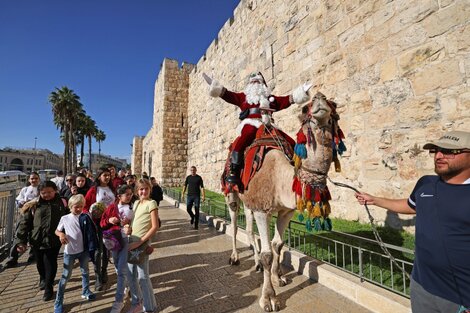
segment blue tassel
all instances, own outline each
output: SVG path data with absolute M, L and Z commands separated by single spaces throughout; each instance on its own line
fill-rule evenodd
M 307 150 L 305 146 L 305 144 L 296 144 L 294 148 L 294 150 L 295 154 L 299 156 L 302 159 L 306 159 L 307 157 Z
M 298 220 L 299 222 L 303 222 L 304 218 L 303 214 L 299 214 L 298 216 Z
M 331 219 L 327 217 L 327 218 L 324 219 L 324 230 L 327 231 L 331 231 L 332 229 L 332 224 Z
M 312 226 L 311 221 L 309 218 L 306 222 L 305 227 L 306 225 L 306 230 L 310 232 L 312 231 Z
M 321 231 L 322 229 L 322 225 L 320 217 L 315 217 L 313 220 L 314 225 L 314 229 L 317 231 Z
M 342 155 L 344 151 L 347 151 L 347 149 L 344 143 L 342 143 L 344 142 L 340 140 L 338 147 L 338 151 L 339 155 Z

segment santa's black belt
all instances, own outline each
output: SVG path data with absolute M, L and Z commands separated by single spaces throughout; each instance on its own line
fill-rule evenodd
M 259 108 L 250 108 L 249 111 L 250 116 L 252 114 L 261 114 L 261 112 Z

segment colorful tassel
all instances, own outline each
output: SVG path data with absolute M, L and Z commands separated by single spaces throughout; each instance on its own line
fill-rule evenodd
M 331 219 L 327 217 L 327 218 L 324 219 L 323 228 L 326 231 L 331 231 L 332 229 L 332 224 Z
M 314 200 L 315 202 L 319 202 L 321 201 L 321 197 L 320 192 L 317 187 L 316 189 L 315 187 L 314 192 Z
M 319 217 L 315 217 L 313 220 L 314 228 L 316 231 L 320 231 L 322 230 L 322 226 L 321 219 Z
M 306 226 L 306 230 L 310 232 L 312 231 L 312 224 L 310 219 L 307 219 L 305 226 Z
M 310 185 L 306 185 L 305 190 L 305 199 L 310 200 L 311 202 L 312 198 L 312 189 Z
M 331 207 L 329 203 L 330 202 L 325 201 L 327 202 L 324 202 L 323 206 L 324 212 L 323 216 L 325 217 L 329 216 L 330 213 L 331 215 Z
M 337 157 L 333 159 L 335 167 L 335 172 L 341 172 L 341 166 L 338 158 Z
M 305 144 L 301 143 L 297 143 L 294 148 L 294 153 L 300 157 L 302 159 L 306 159 L 307 157 L 307 150 Z
M 296 154 L 295 153 L 293 158 L 294 162 L 294 167 L 297 169 L 299 169 L 301 165 L 301 161 L 302 162 L 300 157 Z
M 296 195 L 301 196 L 302 194 L 302 188 L 301 183 L 297 177 L 295 177 L 293 181 L 292 190 Z
M 297 134 L 297 143 L 300 144 L 306 144 L 307 142 L 307 138 L 303 132 L 303 131 L 301 128 Z
M 314 206 L 312 215 L 316 218 L 316 217 L 320 217 L 322 215 L 321 212 L 320 203 L 318 202 L 316 202 Z
M 347 149 L 345 145 L 342 140 L 340 140 L 338 146 L 338 151 L 339 155 L 342 155 L 344 151 L 348 150 Z
M 339 138 L 344 139 L 345 139 L 345 137 L 343 132 L 338 126 L 337 130 Z
M 297 201 L 297 210 L 301 213 L 303 213 L 304 209 L 304 203 L 303 199 L 299 198 Z
M 307 201 L 306 209 L 309 213 L 312 212 L 313 208 L 313 205 L 311 201 Z

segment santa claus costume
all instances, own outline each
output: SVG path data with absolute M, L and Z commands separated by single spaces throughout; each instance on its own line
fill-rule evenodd
M 224 87 L 216 80 L 212 80 L 210 84 L 210 96 L 215 97 L 219 97 L 227 102 L 237 106 L 241 109 L 240 118 L 242 120 L 237 129 L 237 136 L 232 147 L 230 173 L 226 180 L 229 183 L 240 185 L 239 173 L 243 159 L 244 150 L 254 141 L 258 128 L 263 124 L 269 124 L 271 113 L 285 109 L 293 103 L 301 104 L 310 99 L 307 92 L 310 87 L 306 84 L 295 89 L 291 95 L 283 96 L 277 96 L 271 95 L 271 91 L 267 86 L 263 76 L 259 71 L 250 75 L 248 84 L 243 92 L 237 93 L 228 90 Z

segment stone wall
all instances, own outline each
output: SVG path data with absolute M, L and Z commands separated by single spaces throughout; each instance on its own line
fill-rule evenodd
M 433 173 L 432 159 L 421 148 L 427 139 L 435 139 L 444 131 L 453 129 L 470 130 L 470 6 L 468 0 L 313 0 L 242 0 L 234 12 L 233 18 L 229 19 L 196 65 L 185 64 L 180 68 L 175 60 L 165 59 L 155 85 L 154 121 L 151 129 L 143 141 L 142 170 L 149 172 L 166 186 L 181 184 L 191 165 L 196 165 L 208 189 L 219 191 L 219 179 L 227 153 L 227 147 L 235 137 L 235 129 L 238 124 L 238 108 L 208 96 L 208 87 L 201 75 L 203 71 L 234 91 L 243 91 L 249 74 L 254 71 L 262 71 L 274 95 L 288 94 L 297 86 L 306 81 L 313 83 L 312 94 L 319 90 L 339 104 L 338 111 L 341 115 L 340 125 L 345 133 L 348 151 L 342 156 L 342 173 L 330 172 L 332 179 L 350 184 L 367 192 L 390 197 L 407 197 L 419 176 Z M 330 186 L 333 197 L 333 215 L 354 220 L 366 220 L 364 209 L 357 204 L 351 191 Z M 292 136 L 299 127 L 298 116 L 301 108 L 294 104 L 291 108 L 275 114 L 276 124 Z M 413 225 L 413 220 L 375 208 L 370 208 L 376 218 L 398 228 Z
M 131 169 L 132 173 L 141 173 L 142 171 L 142 165 L 143 145 L 143 141 L 145 137 L 139 136 L 135 136 L 133 139 L 132 151 L 131 162 Z
M 211 99 L 207 93 L 207 85 L 200 75 L 204 72 L 217 79 L 229 89 L 237 91 L 243 90 L 250 72 L 261 70 L 275 95 L 287 94 L 304 81 L 313 82 L 312 92 L 319 90 L 339 104 L 340 124 L 346 135 L 347 153 L 341 158 L 343 173 L 330 172 L 332 179 L 347 183 L 375 194 L 393 197 L 407 197 L 419 176 L 433 173 L 432 159 L 421 148 L 425 140 L 437 138 L 444 131 L 453 129 L 470 130 L 470 6 L 468 0 L 350 0 L 346 1 L 334 0 L 255 0 L 240 2 L 234 13 L 234 17 L 228 20 L 189 76 L 188 137 L 188 165 L 196 165 L 208 189 L 219 190 L 219 178 L 227 153 L 226 149 L 235 136 L 235 129 L 238 123 L 238 109 L 220 99 Z M 333 198 L 333 215 L 355 220 L 366 220 L 365 212 L 356 202 L 351 191 L 331 187 Z M 289 109 L 275 114 L 276 123 L 292 136 L 299 127 L 298 116 L 300 108 L 295 105 Z M 403 216 L 387 215 L 383 209 L 372 208 L 372 214 L 381 220 L 398 227 L 413 224 Z
M 143 141 L 144 152 L 142 158 L 142 171 L 146 171 L 151 176 L 155 176 L 158 181 L 165 186 L 174 186 L 181 185 L 186 173 L 187 163 L 187 124 L 188 97 L 189 77 L 189 72 L 193 70 L 194 65 L 188 64 L 184 64 L 180 67 L 176 60 L 165 59 L 155 84 L 153 125 Z

